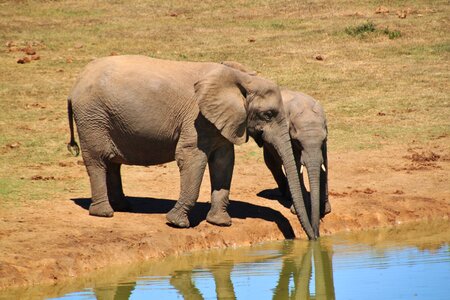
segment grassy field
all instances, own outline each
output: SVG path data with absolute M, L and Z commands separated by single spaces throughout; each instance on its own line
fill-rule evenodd
M 65 167 L 76 162 L 67 151 L 68 131 L 66 112 L 66 97 L 81 69 L 92 59 L 113 54 L 139 54 L 174 60 L 207 61 L 235 60 L 245 64 L 281 85 L 308 93 L 321 101 L 327 113 L 329 126 L 329 150 L 334 152 L 385 147 L 401 144 L 422 143 L 448 135 L 450 130 L 450 108 L 449 97 L 450 5 L 446 1 L 196 1 L 93 1 L 0 1 L 0 205 L 18 205 L 26 199 L 49 199 L 68 190 L 86 189 L 88 182 L 71 175 Z M 17 59 L 31 56 L 21 51 L 29 45 L 41 59 L 18 65 Z M 383 4 L 390 12 L 374 13 Z M 261 151 L 250 147 L 251 155 L 261 156 Z

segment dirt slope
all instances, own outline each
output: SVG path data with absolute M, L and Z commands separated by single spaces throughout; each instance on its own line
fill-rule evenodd
M 287 238 L 305 238 L 296 217 L 292 215 L 284 202 L 277 199 L 277 192 L 271 190 L 275 185 L 261 158 L 249 157 L 244 154 L 256 146 L 249 144 L 237 148 L 237 160 L 233 182 L 230 210 L 234 225 L 223 229 L 209 224 L 204 220 L 208 209 L 209 180 L 205 174 L 200 200 L 192 213 L 191 222 L 195 227 L 187 229 L 174 229 L 165 224 L 165 215 L 174 204 L 178 194 L 178 172 L 175 164 L 147 168 L 139 167 L 126 167 L 124 171 L 124 185 L 133 207 L 133 213 L 117 213 L 109 219 L 88 216 L 89 192 L 86 188 L 82 193 L 70 191 L 46 202 L 26 201 L 26 205 L 0 210 L 0 288 L 61 280 L 110 265 L 161 257 L 187 251 L 237 245 L 247 245 L 259 242 Z M 447 219 L 450 215 L 450 189 L 449 180 L 450 160 L 449 137 L 444 137 L 425 146 L 408 146 L 377 150 L 340 153 L 330 153 L 330 196 L 333 212 L 322 221 L 321 230 L 323 235 L 349 230 L 355 230 L 392 225 L 415 220 L 430 219 Z M 68 172 L 82 181 L 88 179 L 83 167 L 76 164 L 77 159 L 73 158 L 73 164 L 67 164 Z

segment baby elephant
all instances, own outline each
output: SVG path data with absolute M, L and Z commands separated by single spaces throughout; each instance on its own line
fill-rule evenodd
M 328 199 L 327 156 L 327 148 L 326 144 L 327 136 L 327 128 L 325 114 L 321 105 L 313 98 L 305 94 L 285 89 L 281 91 L 282 100 L 287 120 L 289 124 L 289 132 L 295 159 L 297 163 L 300 180 L 302 200 L 305 202 L 309 219 L 312 220 L 311 224 L 315 236 L 319 237 L 319 220 L 332 211 Z M 272 145 L 261 139 L 255 138 L 256 143 L 264 149 L 264 159 L 266 164 L 272 173 L 278 185 L 279 189 L 284 197 L 291 198 L 289 186 L 284 172 L 282 168 L 283 163 L 275 148 Z M 225 61 L 221 63 L 253 76 L 258 73 L 245 66 L 235 61 Z M 310 193 L 308 193 L 305 187 L 302 174 L 305 166 L 308 171 L 310 188 Z M 296 213 L 295 207 L 291 206 L 291 212 Z
M 319 232 L 319 224 L 320 218 L 322 218 L 331 211 L 330 205 L 328 201 L 327 166 L 327 125 L 324 111 L 321 105 L 313 98 L 305 94 L 288 90 L 282 90 L 282 97 L 288 122 L 289 122 L 289 129 L 295 158 L 298 163 L 302 191 L 311 221 L 312 228 L 318 236 Z M 288 185 L 285 174 L 282 169 L 282 161 L 272 146 L 264 142 L 263 145 L 265 163 L 273 175 L 283 196 L 290 198 Z M 302 174 L 305 166 L 308 172 L 310 188 L 310 194 L 306 190 Z M 291 211 L 295 214 L 295 209 L 291 206 Z

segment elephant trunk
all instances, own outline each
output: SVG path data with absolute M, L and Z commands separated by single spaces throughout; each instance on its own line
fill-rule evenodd
M 305 205 L 300 186 L 299 177 L 297 171 L 297 167 L 294 156 L 287 124 L 282 127 L 281 134 L 276 137 L 273 145 L 281 158 L 285 169 L 287 179 L 293 202 L 294 207 L 297 213 L 297 216 L 301 224 L 309 239 L 317 239 L 318 235 L 314 232 L 308 217 L 305 207 Z
M 319 237 L 320 213 L 320 176 L 321 162 L 314 162 L 312 163 L 307 163 L 306 166 L 308 173 L 310 189 L 311 209 L 311 222 L 312 228 L 316 237 Z

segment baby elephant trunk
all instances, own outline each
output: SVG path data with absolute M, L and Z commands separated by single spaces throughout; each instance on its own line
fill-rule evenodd
M 318 237 L 320 236 L 319 230 L 320 220 L 320 172 L 322 164 L 321 161 L 316 161 L 318 162 L 307 163 L 306 166 L 308 173 L 310 189 L 311 209 L 311 223 L 315 236 Z

